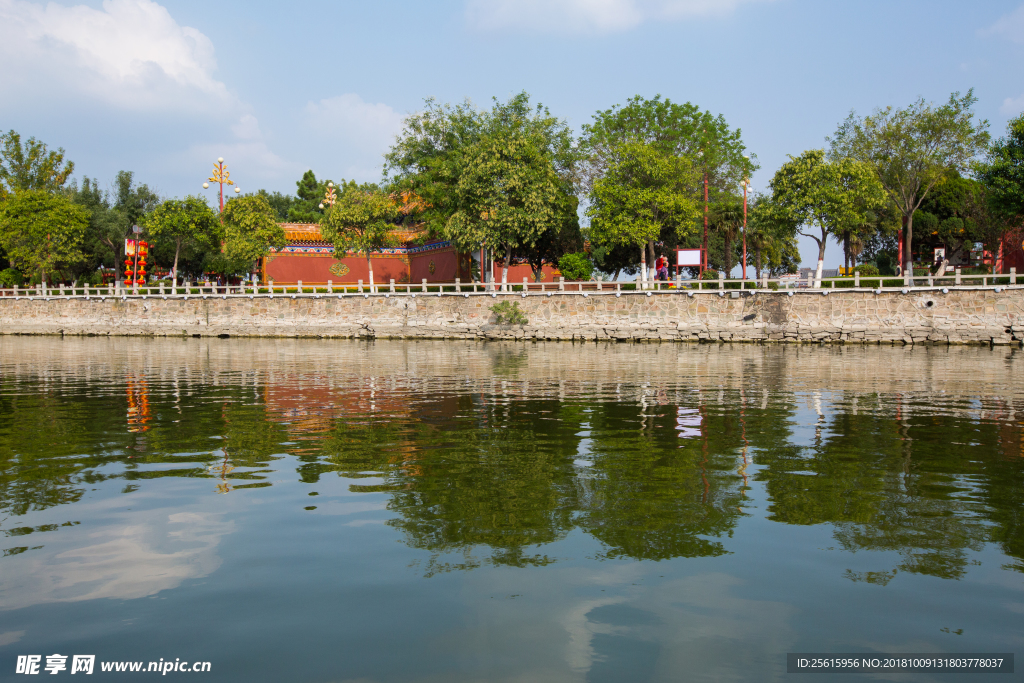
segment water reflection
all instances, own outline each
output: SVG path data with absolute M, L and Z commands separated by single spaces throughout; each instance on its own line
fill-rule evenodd
M 482 566 L 539 567 L 559 561 L 551 546 L 577 530 L 601 541 L 597 559 L 661 560 L 721 556 L 734 551 L 730 538 L 751 510 L 751 485 L 764 485 L 767 521 L 792 525 L 829 525 L 838 548 L 851 552 L 878 551 L 876 568 L 845 572 L 849 580 L 884 585 L 903 572 L 952 579 L 962 578 L 985 543 L 997 543 L 1011 568 L 1023 569 L 1024 543 L 1020 519 L 1024 473 L 1020 424 L 1019 351 L 1007 349 L 784 348 L 604 345 L 596 346 L 284 341 L 23 339 L 0 337 L 0 509 L 14 516 L 80 501 L 86 489 L 109 480 L 125 480 L 126 492 L 167 477 L 211 480 L 210 492 L 234 495 L 273 484 L 283 459 L 297 463 L 296 480 L 314 485 L 326 476 L 347 478 L 352 494 L 385 494 L 390 524 L 410 547 L 428 552 L 421 568 L 426 575 Z

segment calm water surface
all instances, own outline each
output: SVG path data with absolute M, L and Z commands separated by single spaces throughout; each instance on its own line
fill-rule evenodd
M 519 344 L 265 340 L 0 339 L 0 680 L 13 679 L 17 654 L 95 654 L 98 660 L 201 660 L 213 663 L 210 674 L 170 673 L 168 677 L 224 681 L 760 681 L 785 679 L 785 652 L 1024 652 L 1024 356 L 1019 349 Z M 152 679 L 155 674 L 97 673 L 90 680 Z M 970 676 L 914 674 L 891 680 L 975 680 Z

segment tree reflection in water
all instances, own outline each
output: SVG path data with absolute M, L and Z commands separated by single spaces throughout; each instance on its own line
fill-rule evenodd
M 251 352 L 223 357 L 181 352 L 171 345 L 146 347 L 145 358 L 95 360 L 85 339 L 46 352 L 2 339 L 5 360 L 13 350 L 29 359 L 0 373 L 0 509 L 14 515 L 78 501 L 87 487 L 108 479 L 124 479 L 136 486 L 160 477 L 216 477 L 218 493 L 265 486 L 284 463 L 296 463 L 298 481 L 311 484 L 328 475 L 348 478 L 352 493 L 386 494 L 390 522 L 408 545 L 427 551 L 425 574 L 489 565 L 541 566 L 559 559 L 549 546 L 577 530 L 601 541 L 600 558 L 646 560 L 719 556 L 733 551 L 730 539 L 746 514 L 755 487 L 766 500 L 768 521 L 793 525 L 830 525 L 839 547 L 848 551 L 880 551 L 877 569 L 846 573 L 851 580 L 885 584 L 903 571 L 957 580 L 984 544 L 997 543 L 1011 569 L 1024 570 L 1024 461 L 1016 390 L 984 390 L 1016 367 L 1014 357 L 994 357 L 981 350 L 956 351 L 971 363 L 973 377 L 951 376 L 949 357 L 881 350 L 730 349 L 475 345 L 274 343 L 236 342 Z M 887 373 L 898 366 L 919 380 L 918 390 L 888 392 Z M 73 362 L 59 354 L 80 348 Z

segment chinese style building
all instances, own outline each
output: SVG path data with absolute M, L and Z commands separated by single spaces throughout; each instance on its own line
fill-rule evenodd
M 329 281 L 342 284 L 369 281 L 366 257 L 361 253 L 337 254 L 334 245 L 324 240 L 317 224 L 285 223 L 283 227 L 285 231 L 286 244 L 263 259 L 261 276 L 263 281 L 287 284 L 301 281 L 305 284 L 324 285 Z M 397 229 L 394 234 L 398 246 L 371 253 L 371 260 L 375 284 L 387 284 L 392 278 L 396 283 L 451 282 L 458 278 L 465 282 L 472 282 L 474 269 L 479 274 L 480 253 L 459 253 L 451 243 L 443 240 L 423 240 L 420 231 Z M 533 274 L 529 264 L 513 264 L 509 270 L 508 281 L 521 283 L 524 277 L 533 282 Z M 546 263 L 541 278 L 551 280 L 558 272 Z M 495 265 L 495 281 L 501 281 L 501 265 Z

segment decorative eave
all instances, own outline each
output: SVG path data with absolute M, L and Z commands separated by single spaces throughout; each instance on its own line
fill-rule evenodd
M 280 249 L 270 251 L 281 254 L 334 254 L 335 250 L 334 246 L 323 238 L 319 225 L 314 223 L 280 223 L 285 232 L 286 244 Z M 392 232 L 398 246 L 383 249 L 375 253 L 386 255 L 400 255 L 421 253 L 452 247 L 449 241 L 437 241 L 419 245 L 412 243 L 423 234 L 423 229 L 397 229 Z

